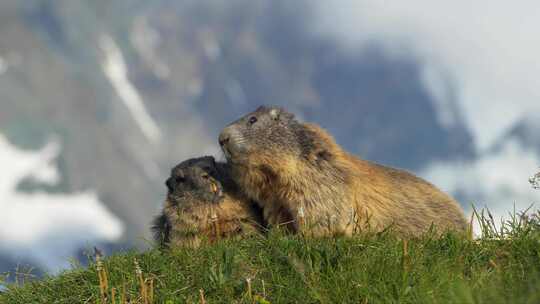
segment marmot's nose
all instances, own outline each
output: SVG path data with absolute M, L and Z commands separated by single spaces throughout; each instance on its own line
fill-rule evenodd
M 219 139 L 218 139 L 220 146 L 222 146 L 226 145 L 229 141 L 230 137 L 228 133 L 224 131 L 219 135 Z
M 174 182 L 172 178 L 168 178 L 165 183 L 167 187 L 169 192 L 174 192 L 174 188 L 175 188 Z

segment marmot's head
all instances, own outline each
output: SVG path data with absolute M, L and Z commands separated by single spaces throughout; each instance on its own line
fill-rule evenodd
M 171 170 L 171 176 L 167 179 L 166 184 L 168 191 L 167 197 L 169 202 L 173 204 L 177 204 L 183 202 L 207 202 L 218 203 L 223 197 L 223 188 L 219 177 L 220 173 L 213 157 L 209 156 L 195 158 L 187 160 L 179 164 Z
M 163 247 L 168 245 L 171 241 L 186 242 L 194 235 L 198 228 L 198 223 L 193 219 L 197 219 L 197 212 L 202 211 L 210 205 L 220 202 L 223 197 L 223 189 L 219 178 L 220 174 L 218 169 L 219 165 L 215 163 L 214 158 L 210 156 L 190 159 L 183 162 L 174 167 L 171 171 L 171 175 L 165 183 L 168 189 L 166 204 L 160 215 L 154 219 L 151 229 L 154 235 L 154 239 Z M 177 233 L 180 227 L 183 232 L 181 234 Z M 190 213 L 193 217 L 189 217 Z M 173 229 L 176 230 L 173 234 Z
M 261 106 L 257 110 L 242 117 L 224 128 L 219 137 L 219 143 L 228 161 L 234 164 L 248 161 L 250 157 L 255 155 L 261 159 L 276 157 L 285 153 L 296 155 L 300 155 L 302 151 L 298 132 L 300 129 L 300 123 L 294 119 L 294 115 L 278 107 L 269 107 Z

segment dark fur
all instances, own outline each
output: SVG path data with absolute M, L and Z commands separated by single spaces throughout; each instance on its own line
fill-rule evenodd
M 154 241 L 161 247 L 166 247 L 170 242 L 170 238 L 171 224 L 166 214 L 163 211 L 160 215 L 156 216 L 152 223 L 151 229 L 152 231 Z

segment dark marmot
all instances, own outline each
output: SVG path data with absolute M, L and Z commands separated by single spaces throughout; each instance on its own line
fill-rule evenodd
M 161 215 L 155 218 L 152 228 L 155 241 L 163 247 L 170 246 L 185 246 L 196 247 L 200 245 L 202 239 L 213 241 L 217 239 L 257 233 L 262 226 L 262 217 L 261 210 L 241 193 L 229 176 L 226 164 L 216 163 L 213 157 L 208 156 L 186 160 L 172 169 L 170 178 L 166 181 L 168 192 Z
M 450 230 L 463 231 L 468 227 L 463 212 L 457 202 L 431 184 L 405 171 L 387 167 L 357 158 L 343 150 L 326 131 L 316 125 L 298 122 L 293 115 L 278 107 L 261 107 L 227 126 L 219 136 L 220 145 L 232 168 L 232 176 L 244 192 L 262 206 L 265 221 L 273 225 L 286 225 L 295 232 L 301 231 L 316 236 L 339 234 L 350 235 L 359 230 L 380 231 L 390 226 L 398 233 L 405 236 L 415 236 L 427 231 L 433 224 L 437 231 Z

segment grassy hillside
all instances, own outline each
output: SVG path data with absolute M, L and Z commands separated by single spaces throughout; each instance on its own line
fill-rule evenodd
M 59 275 L 28 283 L 19 288 L 12 284 L 0 297 L 0 303 L 121 303 L 236 303 L 501 303 L 540 303 L 540 231 L 537 218 L 525 220 L 517 218 L 496 232 L 489 221 L 484 221 L 484 236 L 477 240 L 450 234 L 439 237 L 427 235 L 420 239 L 407 241 L 399 240 L 390 233 L 359 235 L 353 238 L 321 239 L 308 239 L 297 236 L 287 236 L 275 231 L 264 237 L 242 240 L 223 241 L 197 249 L 177 249 L 167 253 L 154 250 L 143 253 L 130 253 L 111 256 L 98 263 L 93 262 L 88 268 L 76 267 Z

